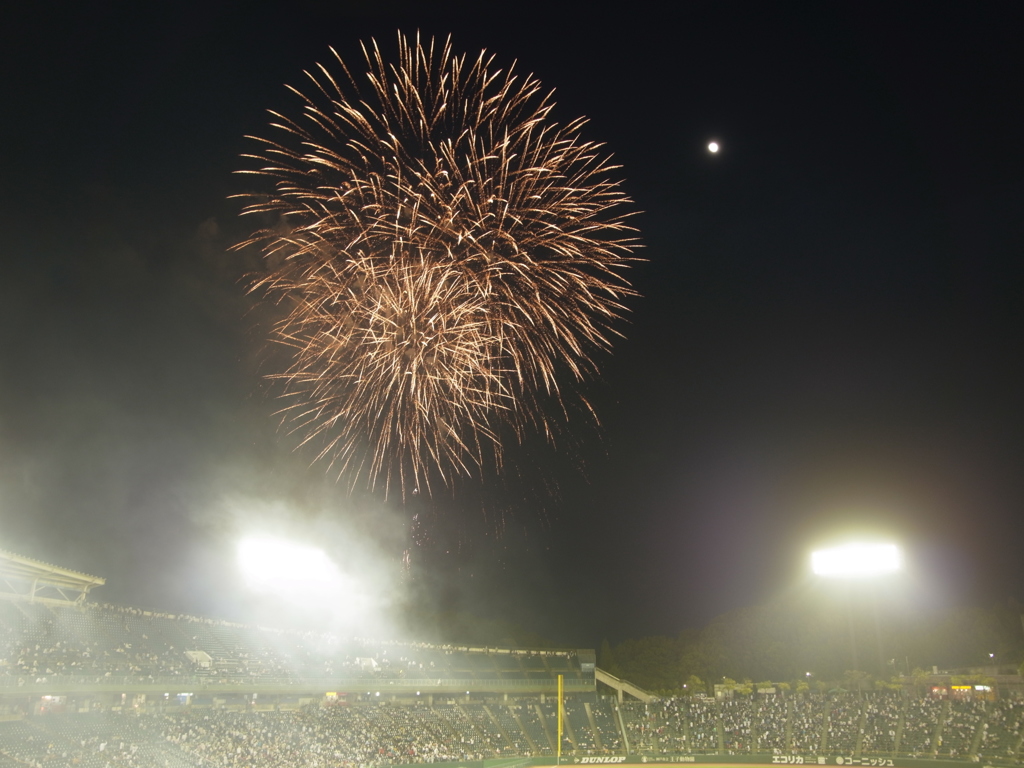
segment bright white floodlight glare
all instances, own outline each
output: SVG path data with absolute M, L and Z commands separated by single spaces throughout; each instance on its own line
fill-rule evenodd
M 249 585 L 258 589 L 276 589 L 287 585 L 302 586 L 329 586 L 338 582 L 339 576 L 337 568 L 322 550 L 274 538 L 248 538 L 239 543 L 238 550 L 239 565 Z
M 721 146 L 715 141 L 711 141 L 707 146 L 708 151 L 713 154 L 718 152 Z
M 811 556 L 813 572 L 819 576 L 839 578 L 864 578 L 898 571 L 902 566 L 902 558 L 899 548 L 894 544 L 864 543 L 852 543 L 837 547 L 815 551 Z

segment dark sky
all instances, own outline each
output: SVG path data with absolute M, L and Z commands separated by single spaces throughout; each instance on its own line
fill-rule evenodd
M 668 16 L 626 3 L 614 12 L 489 4 L 213 3 L 64 4 L 4 12 L 0 66 L 0 547 L 107 577 L 98 600 L 237 617 L 254 608 L 234 577 L 234 541 L 249 531 L 277 533 L 316 543 L 373 584 L 371 600 L 386 604 L 396 592 L 420 603 L 508 618 L 563 642 L 585 644 L 701 625 L 717 614 L 772 597 L 802 577 L 808 546 L 855 527 L 894 536 L 904 544 L 918 581 L 944 600 L 1024 598 L 1024 400 L 1024 98 L 1024 16 L 1010 4 L 739 3 L 682 3 Z M 523 476 L 402 503 L 344 491 L 275 427 L 259 316 L 240 284 L 248 258 L 226 250 L 249 231 L 238 215 L 244 135 L 266 133 L 266 110 L 291 104 L 286 88 L 335 47 L 347 61 L 358 62 L 358 41 L 374 37 L 390 48 L 397 30 L 453 36 L 455 48 L 474 54 L 484 47 L 556 89 L 560 121 L 587 114 L 586 137 L 608 143 L 637 205 L 646 261 L 632 272 L 638 290 L 622 340 L 588 389 L 603 423 L 603 437 L 583 440 L 582 472 L 542 450 L 523 456 Z M 704 149 L 712 137 L 724 147 L 716 157 Z

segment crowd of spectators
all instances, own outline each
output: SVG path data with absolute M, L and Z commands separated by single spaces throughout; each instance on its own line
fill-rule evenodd
M 718 744 L 718 731 L 715 702 L 696 698 L 685 700 L 685 706 L 680 707 L 678 701 L 671 702 L 670 711 L 674 709 L 676 713 L 682 712 L 685 720 L 672 726 L 685 734 L 684 743 L 689 751 L 705 753 L 717 750 Z
M 650 704 L 645 703 L 638 707 L 624 707 L 621 712 L 621 719 L 625 738 L 631 751 L 635 753 L 650 753 L 655 751 L 660 742 L 656 738 L 656 733 L 659 728 Z
M 186 707 L 176 712 L 110 714 L 101 733 L 82 726 L 88 716 L 42 717 L 0 724 L 0 768 L 14 764 L 108 768 L 177 768 L 258 764 L 267 766 L 320 765 L 372 766 L 406 762 L 438 762 L 552 754 L 555 749 L 555 704 L 526 698 L 499 702 L 465 701 L 455 704 L 317 706 L 286 712 L 223 711 L 208 707 Z M 526 679 L 579 673 L 579 662 L 570 651 L 533 651 L 350 639 L 99 604 L 62 607 L 0 601 L 0 687 L 10 690 L 30 684 L 50 684 L 68 678 L 92 681 L 160 681 L 208 677 L 255 682 L 286 679 Z M 568 699 L 564 748 L 580 755 L 647 754 L 903 755 L 960 759 L 994 758 L 1016 762 L 1020 758 L 1024 707 L 1020 701 L 940 700 L 908 696 L 903 692 L 741 695 L 718 701 L 700 696 L 616 704 L 593 695 Z
M 933 740 L 937 734 L 940 713 L 942 709 L 943 702 L 928 698 L 910 700 L 907 704 L 901 736 L 901 751 L 914 756 L 929 755 L 933 750 Z
M 762 696 L 753 719 L 754 745 L 754 751 L 760 753 L 781 754 L 787 745 L 786 737 L 788 714 L 788 703 L 779 696 Z
M 313 704 L 286 710 L 182 706 L 150 711 L 125 710 L 79 714 L 48 714 L 0 723 L 0 765 L 16 764 L 33 768 L 238 768 L 255 765 L 267 768 L 369 768 L 406 763 L 461 762 L 515 756 L 551 755 L 554 751 L 555 713 L 553 703 L 526 699 L 505 701 L 327 704 Z M 642 755 L 771 753 L 876 756 L 914 755 L 968 760 L 981 758 L 1019 764 L 1024 707 L 1021 701 L 936 701 L 929 699 L 901 699 L 891 693 L 794 697 L 768 696 L 720 701 L 698 698 L 619 703 L 604 697 L 570 698 L 571 737 L 566 735 L 562 752 L 577 755 L 623 754 L 622 723 L 630 753 Z M 758 738 L 771 732 L 778 737 L 767 750 Z M 884 735 L 893 742 L 891 750 L 877 750 Z M 817 744 L 807 735 L 818 728 Z M 905 733 L 910 741 L 898 744 Z
M 982 731 L 979 741 L 979 747 L 983 754 L 1004 758 L 1010 758 L 1020 754 L 1022 739 L 1022 725 L 1024 725 L 1024 701 L 1012 699 L 1002 699 L 988 706 L 988 719 L 981 725 Z
M 800 754 L 813 752 L 820 746 L 823 726 L 823 707 L 820 698 L 816 696 L 797 697 L 791 701 L 792 705 L 789 724 L 791 733 L 790 742 L 786 751 Z
M 289 631 L 183 615 L 167 614 L 104 604 L 58 606 L 0 601 L 0 685 L 5 687 L 52 682 L 72 676 L 98 682 L 129 678 L 154 681 L 185 677 L 260 680 L 328 678 L 337 679 L 526 679 L 564 674 L 571 678 L 581 673 L 574 653 L 565 651 L 518 651 L 420 643 L 403 643 L 339 637 L 325 633 Z
M 896 691 L 861 693 L 843 692 L 784 697 L 777 695 L 742 696 L 718 701 L 703 698 L 669 699 L 649 703 L 627 702 L 620 705 L 621 719 L 631 752 L 639 754 L 688 753 L 802 755 L 824 754 L 873 757 L 905 756 L 974 759 L 982 756 L 1015 760 L 1023 754 L 1024 704 L 1021 700 L 941 699 L 907 697 Z
M 937 745 L 937 755 L 954 758 L 969 754 L 976 735 L 985 718 L 985 702 L 978 700 L 952 700 L 943 721 L 943 726 Z
M 751 751 L 753 725 L 752 710 L 752 700 L 746 696 L 723 701 L 719 709 L 719 719 L 722 727 L 723 745 L 728 754 Z
M 857 742 L 860 731 L 860 722 L 862 710 L 860 700 L 852 698 L 844 694 L 832 694 L 826 702 L 827 722 L 825 748 L 832 753 L 841 754 L 853 754 L 857 746 Z
M 861 751 L 871 754 L 892 754 L 895 749 L 897 731 L 902 713 L 903 700 L 897 692 L 877 692 L 864 699 L 864 719 L 861 731 Z
M 595 737 L 600 740 L 597 745 L 598 749 L 604 752 L 618 754 L 622 752 L 622 742 L 620 728 L 617 723 L 616 715 L 612 708 L 602 703 L 593 703 L 585 705 L 590 708 L 593 718 L 595 729 Z

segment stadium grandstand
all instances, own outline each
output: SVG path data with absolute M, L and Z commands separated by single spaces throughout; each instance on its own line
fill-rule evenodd
M 0 553 L 0 766 L 134 768 L 384 766 L 431 762 L 508 766 L 595 763 L 748 763 L 926 767 L 948 761 L 980 761 L 995 765 L 1021 764 L 1024 698 L 984 687 L 929 686 L 927 693 L 912 689 L 789 693 L 773 687 L 747 693 L 720 689 L 717 696 L 659 697 L 595 668 L 594 651 L 446 645 L 348 638 L 135 609 L 91 601 L 89 595 L 104 580 L 8 553 Z

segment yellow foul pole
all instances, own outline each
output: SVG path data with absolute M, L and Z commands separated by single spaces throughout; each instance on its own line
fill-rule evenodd
M 560 760 L 562 747 L 563 730 L 564 702 L 563 674 L 558 674 L 558 698 L 557 749 L 557 759 L 560 764 Z

